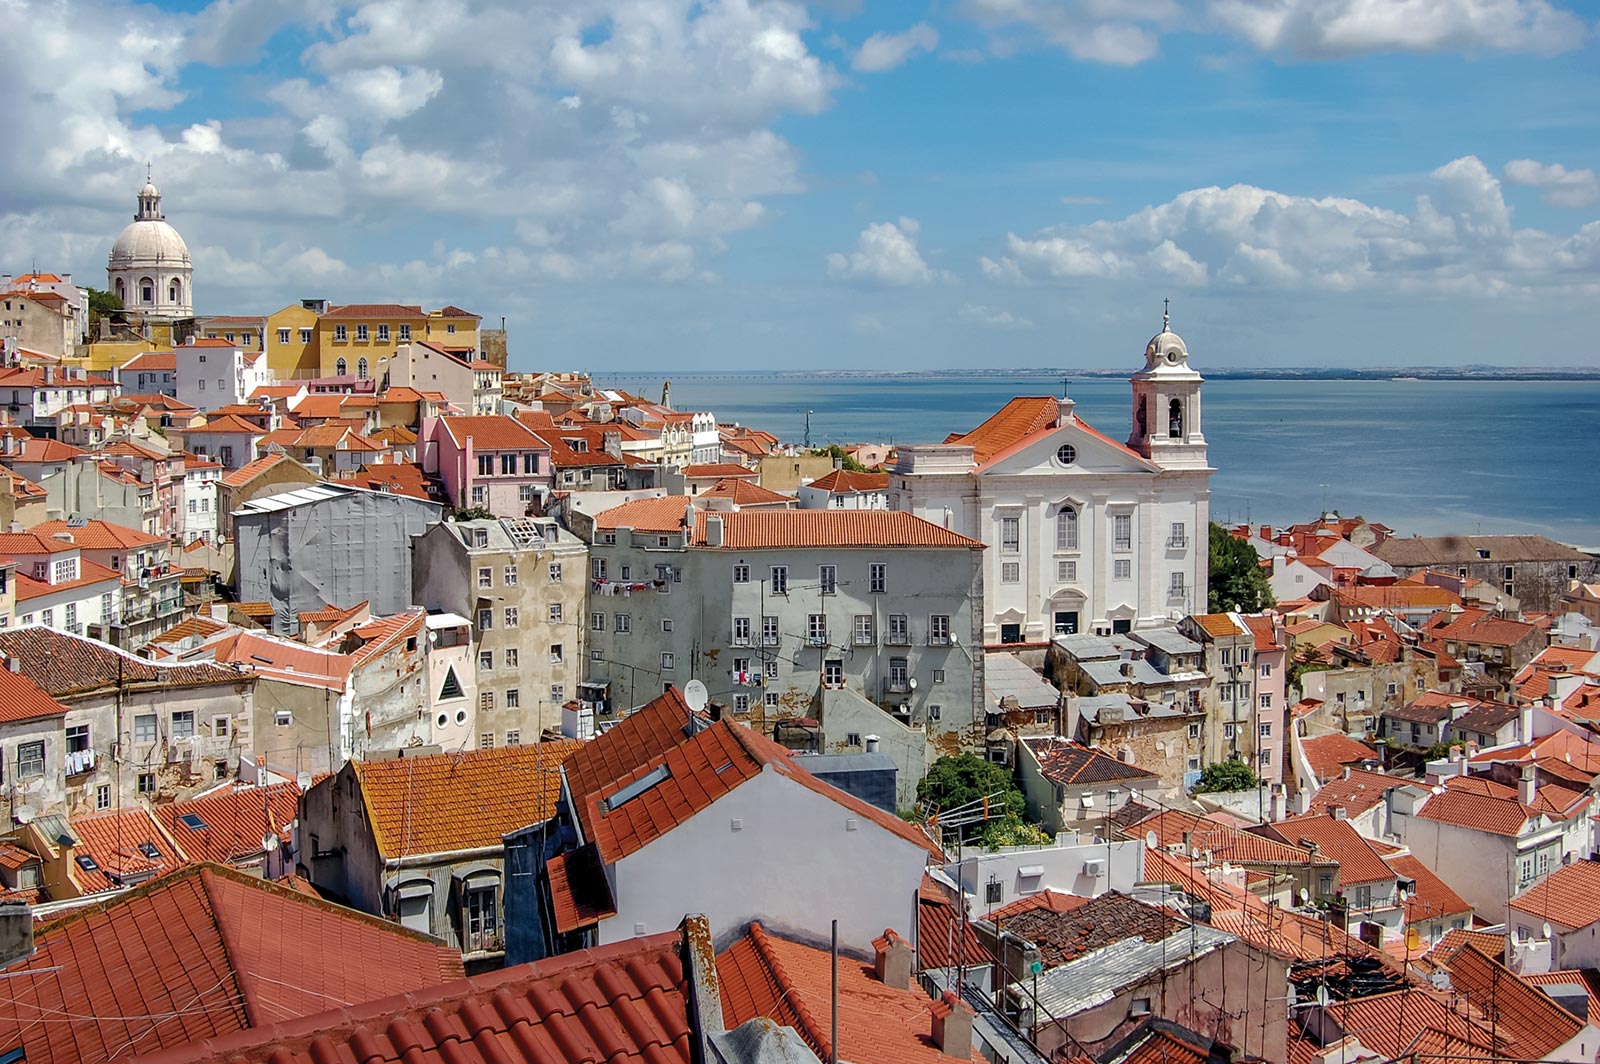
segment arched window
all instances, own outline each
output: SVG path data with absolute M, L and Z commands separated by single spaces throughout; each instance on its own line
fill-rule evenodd
M 347 372 L 347 363 L 345 359 L 341 357 L 336 360 L 335 366 L 336 376 L 344 376 Z
M 182 287 L 182 283 L 178 279 L 174 279 L 169 282 L 168 297 L 169 303 L 176 304 L 181 303 Z
M 126 285 L 124 279 L 118 277 L 115 282 L 115 293 L 119 301 L 126 302 Z
M 1181 399 L 1172 399 L 1169 405 L 1169 438 L 1181 438 L 1183 434 L 1183 413 Z
M 1056 527 L 1056 547 L 1057 551 L 1066 550 L 1077 550 L 1079 546 L 1078 529 L 1078 514 L 1075 508 L 1068 506 L 1063 506 L 1057 514 Z
M 361 356 L 357 363 L 357 378 L 363 380 L 367 379 L 369 374 L 369 366 L 367 358 Z
M 140 290 L 140 299 L 143 304 L 153 304 L 155 301 L 155 285 L 152 279 L 148 277 L 140 278 L 139 284 Z

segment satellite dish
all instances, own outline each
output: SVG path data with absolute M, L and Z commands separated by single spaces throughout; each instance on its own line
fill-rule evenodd
M 1221 874 L 1225 877 L 1231 876 L 1233 870 L 1231 864 L 1225 860 L 1221 866 Z
M 1318 1004 L 1325 1007 L 1330 1004 L 1330 996 L 1325 985 L 1319 985 L 1317 989 L 1316 998 Z
M 1552 937 L 1552 928 L 1550 922 L 1544 922 L 1542 925 L 1542 937 L 1547 940 Z
M 1147 832 L 1144 840 L 1147 848 L 1151 850 L 1159 849 L 1159 839 L 1154 829 Z
M 278 849 L 280 845 L 280 840 L 277 834 L 269 830 L 262 836 L 262 849 L 266 852 L 272 852 Z
M 697 679 L 689 681 L 684 687 L 683 694 L 685 701 L 693 712 L 698 713 L 704 709 L 709 700 L 709 692 L 704 682 Z
M 916 690 L 918 686 L 918 682 L 917 678 L 913 677 L 908 680 L 908 685 L 911 690 Z
M 1306 889 L 1302 888 L 1294 892 L 1300 905 L 1309 904 L 1310 898 L 1310 892 Z

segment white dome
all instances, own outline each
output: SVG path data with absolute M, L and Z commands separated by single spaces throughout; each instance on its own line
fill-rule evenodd
M 1182 359 L 1187 357 L 1187 346 L 1179 335 L 1165 328 L 1148 342 L 1146 351 L 1147 357 L 1153 356 L 1158 357 L 1170 351 L 1176 351 Z
M 180 266 L 186 268 L 191 265 L 189 251 L 185 242 L 176 230 L 164 220 L 149 220 L 132 221 L 115 240 L 108 262 L 113 269 L 119 266 Z

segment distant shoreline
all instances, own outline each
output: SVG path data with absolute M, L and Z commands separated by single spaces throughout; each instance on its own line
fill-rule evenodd
M 1291 369 L 1209 369 L 1202 371 L 1207 380 L 1360 381 L 1404 383 L 1435 382 L 1600 382 L 1600 369 L 1572 369 L 1485 367 L 1461 367 L 1457 368 Z M 840 369 L 735 371 L 721 370 L 673 370 L 612 372 L 601 370 L 590 371 L 600 380 L 723 379 L 765 378 L 814 379 L 890 378 L 931 379 L 950 377 L 983 377 L 990 378 L 1051 376 L 1081 379 L 1127 379 L 1133 370 L 1127 367 L 1112 369 L 1040 367 L 1033 368 L 993 369 L 891 370 Z

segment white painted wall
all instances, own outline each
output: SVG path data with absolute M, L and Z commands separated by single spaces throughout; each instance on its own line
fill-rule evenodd
M 1143 877 L 1143 840 L 1121 840 L 1106 844 L 1081 843 L 1047 848 L 1009 847 L 997 852 L 975 854 L 945 865 L 943 869 L 972 899 L 972 917 L 981 918 L 990 910 L 1046 889 L 1092 898 L 1111 889 L 1129 893 Z M 986 898 L 986 886 L 993 876 L 1000 883 L 1001 899 L 991 905 Z M 1032 866 L 1045 869 L 1037 881 L 1020 876 L 1019 869 Z M 1086 874 L 1085 867 L 1089 861 L 1103 861 L 1105 872 L 1096 876 Z
M 838 919 L 840 948 L 870 956 L 872 941 L 890 927 L 909 937 L 918 891 L 929 854 L 924 850 L 770 767 L 640 850 L 620 860 L 611 870 L 618 915 L 598 924 L 598 941 L 603 944 L 676 928 L 689 911 L 708 916 L 720 950 L 755 919 L 780 934 L 812 942 L 827 942 L 832 919 Z

